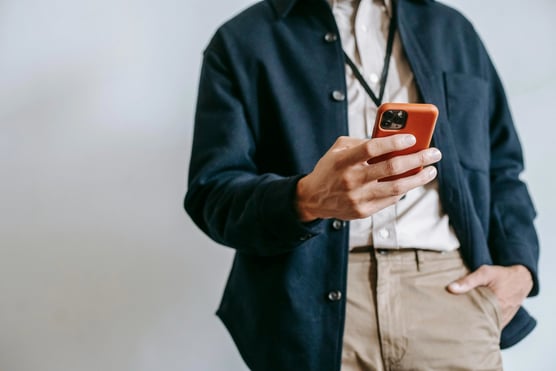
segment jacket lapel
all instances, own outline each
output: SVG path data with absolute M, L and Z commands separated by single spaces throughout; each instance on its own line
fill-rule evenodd
M 428 57 L 426 46 L 429 41 L 422 39 L 426 31 L 423 22 L 422 14 L 417 7 L 422 7 L 424 4 L 417 4 L 413 1 L 407 0 L 398 0 L 398 22 L 400 37 L 410 65 L 414 74 L 419 93 L 424 102 L 435 104 L 439 110 L 439 117 L 433 137 L 434 144 L 443 154 L 443 160 L 437 164 L 440 195 L 443 208 L 447 212 L 460 240 L 464 255 L 469 255 L 473 253 L 467 249 L 469 238 L 469 221 L 466 215 L 467 203 L 460 191 L 463 178 L 459 164 L 459 155 L 456 150 L 455 140 L 450 125 L 447 109 L 443 72 L 440 67 L 432 64 L 433 59 Z

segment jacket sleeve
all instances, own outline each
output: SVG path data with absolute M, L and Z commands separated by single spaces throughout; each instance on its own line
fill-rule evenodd
M 491 61 L 488 61 L 491 86 L 489 111 L 490 119 L 490 143 L 491 147 L 490 170 L 491 192 L 491 210 L 489 238 L 489 244 L 494 263 L 505 266 L 521 264 L 528 268 L 533 276 L 534 286 L 529 295 L 533 296 L 537 294 L 539 289 L 537 267 L 539 252 L 539 244 L 533 221 L 537 215 L 525 183 L 519 179 L 520 174 L 523 170 L 523 159 L 521 147 L 512 119 L 501 82 Z
M 257 145 L 253 129 L 254 122 L 249 122 L 246 114 L 247 104 L 244 99 L 231 62 L 224 51 L 210 48 L 205 51 L 200 80 L 187 193 L 184 202 L 185 208 L 197 226 L 216 242 L 226 245 L 245 253 L 261 255 L 274 255 L 287 252 L 316 237 L 322 230 L 322 222 L 300 223 L 294 206 L 296 186 L 302 175 L 285 176 L 269 173 L 261 173 L 256 163 Z

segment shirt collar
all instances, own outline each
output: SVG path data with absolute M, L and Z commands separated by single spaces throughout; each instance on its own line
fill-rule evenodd
M 392 15 L 392 0 L 375 0 L 373 1 L 378 1 L 383 6 L 385 6 L 389 16 L 391 17 Z
M 288 15 L 288 14 L 296 3 L 300 1 L 308 1 L 306 0 L 268 0 L 273 6 L 277 12 L 278 16 L 282 18 Z M 378 0 L 385 3 L 389 14 L 391 14 L 392 6 L 392 0 Z M 433 0 L 411 0 L 417 2 L 428 3 L 433 2 Z M 327 0 L 320 0 L 325 1 Z M 402 0 L 397 0 L 400 1 Z
M 376 3 L 380 6 L 382 6 L 386 7 L 386 11 L 390 17 L 392 13 L 392 0 L 366 0 L 369 1 L 373 1 L 371 2 Z M 336 4 L 343 1 L 349 1 L 347 0 L 327 0 L 327 1 L 333 9 L 335 4 Z M 365 0 L 360 0 L 363 1 L 367 1 Z

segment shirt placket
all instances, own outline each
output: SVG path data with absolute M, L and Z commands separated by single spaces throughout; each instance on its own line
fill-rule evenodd
M 389 17 L 382 1 L 379 7 L 372 3 L 375 0 L 361 0 L 355 20 L 354 31 L 356 46 L 359 51 L 362 73 L 366 80 L 377 96 L 380 90 L 380 78 L 383 67 L 387 35 L 383 33 L 389 28 Z M 397 210 L 396 205 L 392 205 L 372 214 L 371 222 L 372 245 L 377 248 L 399 249 L 396 227 Z M 364 115 L 367 136 L 370 137 L 374 124 L 377 108 L 369 97 L 366 97 Z M 385 88 L 385 102 L 388 96 Z

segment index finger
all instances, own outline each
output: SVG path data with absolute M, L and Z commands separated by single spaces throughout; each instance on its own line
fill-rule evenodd
M 374 138 L 366 141 L 358 145 L 348 149 L 343 154 L 343 161 L 346 165 L 350 165 L 365 162 L 373 158 L 392 152 L 409 148 L 416 143 L 416 138 L 410 134 L 396 134 L 391 136 L 380 138 Z

